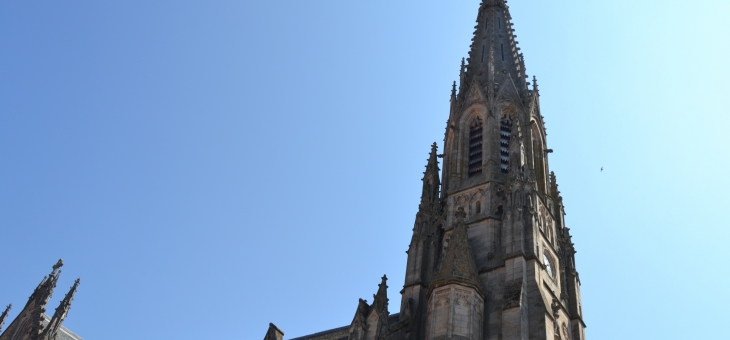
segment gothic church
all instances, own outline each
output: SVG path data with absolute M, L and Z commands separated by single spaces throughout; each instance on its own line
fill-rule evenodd
M 298 338 L 293 340 L 503 340 L 585 340 L 585 330 L 581 305 L 580 282 L 574 259 L 575 251 L 569 231 L 564 222 L 564 208 L 554 173 L 549 171 L 545 126 L 540 111 L 537 81 L 527 82 L 523 55 L 519 51 L 506 0 L 484 0 L 480 7 L 468 59 L 462 62 L 458 86 L 454 83 L 442 155 L 438 154 L 436 143 L 432 146 L 423 180 L 423 190 L 409 249 L 401 304 L 398 313 L 390 314 L 384 276 L 371 304 L 360 299 L 350 325 Z M 284 333 L 271 323 L 264 340 L 282 340 Z M 439 169 L 438 158 L 442 158 L 443 170 Z

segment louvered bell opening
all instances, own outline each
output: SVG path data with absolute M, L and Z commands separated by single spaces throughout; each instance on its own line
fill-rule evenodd
M 469 141 L 469 152 L 468 173 L 470 177 L 482 173 L 482 162 L 483 126 L 480 120 L 476 119 L 472 124 L 470 128 Z
M 500 125 L 500 157 L 501 165 L 500 163 L 502 173 L 509 173 L 509 144 L 511 133 L 511 123 L 508 121 L 502 121 Z

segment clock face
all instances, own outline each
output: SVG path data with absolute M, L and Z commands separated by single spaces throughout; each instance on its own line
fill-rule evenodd
M 552 263 L 550 258 L 545 254 L 543 254 L 543 258 L 546 268 L 547 273 L 552 277 L 554 277 L 554 273 Z

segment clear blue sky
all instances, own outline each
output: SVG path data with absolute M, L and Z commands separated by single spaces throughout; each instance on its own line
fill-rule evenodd
M 383 273 L 389 276 L 392 312 L 399 303 L 408 243 L 420 193 L 420 180 L 431 142 L 442 142 L 451 86 L 467 51 L 480 1 L 250 1 L 3 1 L 0 5 L 0 304 L 14 303 L 14 316 L 58 257 L 67 261 L 51 309 L 79 276 L 83 279 L 66 325 L 86 339 L 261 339 L 272 321 L 290 338 L 350 323 L 360 298 L 371 298 Z M 725 0 L 563 1 L 512 0 L 510 6 L 529 76 L 538 75 L 552 153 L 549 165 L 557 174 L 577 250 L 588 336 L 592 339 L 727 339 L 725 323 L 730 310 L 728 250 L 729 118 L 726 89 L 730 80 L 730 2 Z

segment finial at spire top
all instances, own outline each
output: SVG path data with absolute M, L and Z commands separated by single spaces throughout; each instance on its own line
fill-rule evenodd
M 57 263 L 53 266 L 53 270 L 56 270 L 63 266 L 64 264 L 62 259 L 59 259 Z

